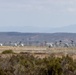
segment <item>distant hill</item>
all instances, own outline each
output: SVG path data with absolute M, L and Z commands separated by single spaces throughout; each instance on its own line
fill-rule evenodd
M 76 25 L 68 25 L 70 26 L 66 26 L 57 28 L 49 28 L 51 29 L 48 28 L 47 32 L 53 32 L 51 33 L 59 32 L 63 32 L 68 33 L 66 32 L 71 33 L 76 33 Z
M 21 42 L 33 41 L 37 41 L 42 42 L 46 41 L 49 42 L 53 42 L 61 40 L 65 42 L 69 42 L 70 40 L 74 40 L 76 43 L 76 33 L 27 33 L 13 32 L 0 32 L 0 40 L 1 44 L 3 42 L 18 42 L 23 41 Z
M 18 32 L 16 31 L 26 32 L 30 32 L 35 33 L 33 32 L 38 33 L 36 32 L 43 33 L 54 33 L 59 32 L 57 33 L 61 32 L 65 33 L 63 32 L 68 33 L 66 32 L 71 33 L 76 33 L 76 25 L 72 25 L 61 27 L 55 27 L 57 28 L 53 27 L 55 28 L 50 27 L 50 24 L 49 26 L 45 26 L 41 25 L 43 26 L 22 26 L 14 27 L 16 26 L 11 26 L 11 28 L 7 26 L 3 27 L 5 28 L 0 27 L 0 31 L 6 31 L 4 32 L 9 31 L 7 32 L 13 31 Z

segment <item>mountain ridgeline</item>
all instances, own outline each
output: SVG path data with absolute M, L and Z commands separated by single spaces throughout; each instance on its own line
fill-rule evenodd
M 61 40 L 64 42 L 69 42 L 70 40 L 74 40 L 72 41 L 76 42 L 76 33 L 27 33 L 13 32 L 0 32 L 0 41 L 1 43 L 8 42 L 18 42 L 23 41 L 21 42 L 33 41 L 44 42 L 45 41 L 49 42 L 53 42 Z

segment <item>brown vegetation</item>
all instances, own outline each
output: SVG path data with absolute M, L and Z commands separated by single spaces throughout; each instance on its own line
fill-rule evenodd
M 70 57 L 67 55 L 66 57 L 64 56 L 61 58 L 57 58 L 53 56 L 54 55 L 47 57 L 49 58 L 45 58 L 41 59 L 37 57 L 33 57 L 32 55 L 28 54 L 16 54 L 12 55 L 9 59 L 9 57 L 5 58 L 0 57 L 0 75 L 76 75 L 76 60 L 74 60 Z

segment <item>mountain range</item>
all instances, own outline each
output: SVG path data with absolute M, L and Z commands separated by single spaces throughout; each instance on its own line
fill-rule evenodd
M 48 27 L 42 26 L 40 27 L 36 26 L 38 27 L 34 26 L 35 27 L 30 26 L 22 27 L 20 30 L 23 32 L 34 32 L 38 33 L 36 32 L 43 33 L 55 33 L 59 32 L 66 33 L 76 33 L 76 25 L 67 25 L 69 26 L 57 27 L 53 27 L 55 28 L 50 27 L 46 26 Z
M 46 42 L 44 41 L 50 42 L 54 42 L 62 40 L 64 42 L 70 42 L 72 39 L 75 43 L 76 41 L 76 33 L 28 33 L 14 32 L 0 32 L 0 43 L 3 43 L 7 42 L 5 43 L 12 42 L 21 42 L 19 41 L 26 42 L 30 42 L 28 41 L 33 42 Z
M 9 32 L 11 31 L 7 32 L 0 32 L 0 43 L 9 42 L 21 42 L 19 41 L 26 42 L 30 41 L 33 42 L 31 41 L 35 42 L 33 41 L 38 42 L 42 42 L 46 41 L 49 42 L 53 42 L 61 40 L 64 42 L 70 42 L 70 40 L 74 40 L 72 41 L 76 42 L 76 25 L 69 25 L 71 26 L 67 26 L 58 28 L 54 28 L 46 27 L 47 28 L 41 27 L 28 27 L 30 26 L 26 27 L 23 27 L 19 29 L 18 27 L 19 30 L 24 30 L 21 32 Z M 24 32 L 25 31 L 27 32 Z
M 72 33 L 76 33 L 76 25 L 71 25 L 67 26 L 56 28 L 49 29 L 49 32 L 55 32 L 53 33 L 58 32 L 59 32 Z
M 60 33 L 58 32 L 67 33 L 76 33 L 76 25 L 62 26 L 64 27 L 60 26 L 62 27 L 55 27 L 54 25 L 54 28 L 50 27 L 50 24 L 49 26 L 45 26 L 41 25 L 43 26 L 13 26 L 7 27 L 9 26 L 1 27 L 0 25 L 0 31 L 4 32 L 8 31 L 9 32 L 13 31 L 14 32 L 19 32 L 32 33 L 58 33 L 56 32 Z

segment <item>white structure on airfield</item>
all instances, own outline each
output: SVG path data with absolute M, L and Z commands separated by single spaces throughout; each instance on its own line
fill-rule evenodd
M 3 46 L 2 42 L 1 44 L 0 42 L 0 46 Z

